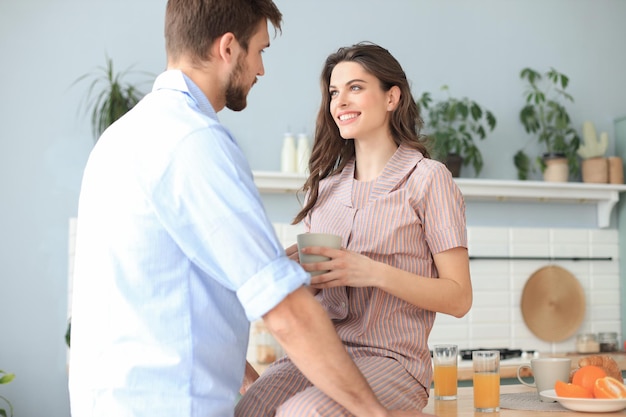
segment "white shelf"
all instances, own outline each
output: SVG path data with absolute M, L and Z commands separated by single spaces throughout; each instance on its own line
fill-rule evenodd
M 571 182 L 560 183 L 554 182 L 506 180 L 474 179 L 459 178 L 455 180 L 467 201 L 474 200 L 481 200 L 501 202 L 529 202 L 552 203 L 589 204 L 597 205 L 598 227 L 605 228 L 609 226 L 611 213 L 615 205 L 619 200 L 619 193 L 626 191 L 626 185 L 602 184 Z M 304 183 L 306 176 L 301 174 L 295 174 L 267 171 L 254 171 L 254 180 L 261 193 L 293 193 L 299 190 Z
M 626 191 L 626 185 L 620 184 L 601 184 L 573 182 L 516 181 L 504 180 L 455 179 L 467 201 L 468 200 L 516 201 L 528 202 L 551 203 L 592 204 L 597 206 L 597 219 L 598 227 L 605 228 L 609 226 L 611 213 L 615 205 L 619 200 L 619 193 Z
M 253 171 L 255 184 L 261 193 L 294 193 L 301 189 L 306 179 L 305 174 L 297 174 L 269 171 Z

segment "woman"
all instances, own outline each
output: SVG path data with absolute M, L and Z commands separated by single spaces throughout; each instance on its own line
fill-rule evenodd
M 323 97 L 316 124 L 315 140 L 309 165 L 310 173 L 304 187 L 307 197 L 303 208 L 294 220 L 294 224 L 303 221 L 308 231 L 340 234 L 346 249 L 307 248 L 305 252 L 331 257 L 330 261 L 302 265 L 307 271 L 330 270 L 311 279 L 311 287 L 330 316 L 346 348 L 384 405 L 391 409 L 420 410 L 427 404 L 432 375 L 432 365 L 427 341 L 437 312 L 462 317 L 471 308 L 472 294 L 468 259 L 464 200 L 450 173 L 444 165 L 429 158 L 427 149 L 420 136 L 421 118 L 404 72 L 398 62 L 385 48 L 369 43 L 362 43 L 342 48 L 327 58 L 321 77 Z M 243 397 L 237 409 L 239 416 L 305 415 L 347 415 L 346 411 L 310 384 L 286 357 L 270 367 Z M 286 251 L 292 256 L 297 256 L 293 246 Z

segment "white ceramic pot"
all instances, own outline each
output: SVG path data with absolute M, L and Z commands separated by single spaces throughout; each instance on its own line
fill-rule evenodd
M 544 161 L 546 165 L 546 169 L 544 170 L 543 175 L 544 181 L 549 182 L 568 182 L 569 172 L 568 161 L 566 157 L 560 154 L 548 154 L 544 156 Z

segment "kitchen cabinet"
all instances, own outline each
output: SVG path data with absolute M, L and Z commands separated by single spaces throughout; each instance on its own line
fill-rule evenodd
M 597 208 L 597 225 L 601 228 L 609 227 L 612 210 L 619 201 L 620 193 L 626 191 L 626 185 L 620 184 L 600 184 L 576 182 L 557 183 L 553 182 L 456 178 L 455 180 L 466 200 L 477 200 L 499 202 L 528 202 L 582 204 L 594 204 Z M 268 171 L 253 171 L 255 184 L 262 193 L 295 193 L 301 188 L 306 178 L 305 174 L 296 174 Z

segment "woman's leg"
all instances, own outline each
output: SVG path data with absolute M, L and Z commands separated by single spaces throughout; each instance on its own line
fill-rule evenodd
M 287 358 L 283 358 L 273 364 L 263 372 L 259 379 L 252 384 L 246 393 L 238 402 L 235 411 L 235 417 L 273 417 L 278 407 L 294 395 L 311 386 L 311 385 L 294 364 Z
M 420 410 L 427 405 L 428 399 L 427 391 L 394 359 L 385 357 L 368 357 L 362 357 L 353 359 L 365 377 L 380 401 L 387 409 Z M 348 411 L 316 388 L 310 387 L 290 398 L 280 407 L 276 415 L 280 417 L 330 417 L 351 416 Z

